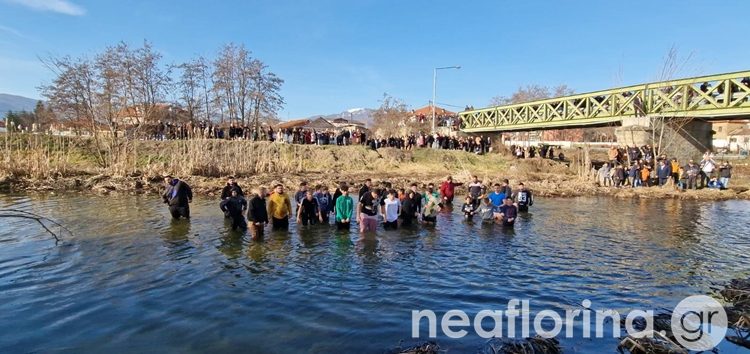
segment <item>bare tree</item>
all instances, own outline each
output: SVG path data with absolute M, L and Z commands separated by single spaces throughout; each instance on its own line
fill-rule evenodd
M 562 96 L 572 95 L 574 91 L 566 85 L 559 85 L 551 88 L 549 87 L 534 84 L 521 87 L 509 97 L 501 96 L 496 96 L 491 99 L 490 105 L 495 106 L 522 103 Z
M 254 107 L 253 112 L 253 120 L 254 140 L 260 133 L 260 122 L 261 116 L 270 117 L 275 117 L 277 113 L 283 106 L 284 100 L 280 93 L 281 87 L 284 81 L 273 73 L 269 71 L 267 66 L 258 59 L 253 61 L 252 94 L 252 98 Z
M 192 121 L 196 120 L 197 116 L 202 116 L 208 105 L 206 98 L 206 66 L 202 58 L 198 58 L 176 66 L 176 69 L 180 71 L 180 75 L 177 84 L 179 91 L 179 96 L 180 102 L 187 112 L 189 119 Z
M 402 100 L 393 97 L 385 93 L 380 106 L 373 114 L 373 121 L 372 130 L 378 134 L 391 134 L 398 135 L 413 132 L 419 122 L 412 120 L 412 115 L 406 104 Z
M 684 148 L 678 142 L 683 140 L 680 135 L 690 135 L 685 132 L 685 127 L 695 120 L 693 117 L 668 117 L 661 115 L 659 116 L 651 117 L 651 140 L 653 144 L 655 154 L 667 154 L 674 155 Z M 667 81 L 675 79 L 679 75 L 684 74 L 687 66 L 692 60 L 693 54 L 689 53 L 684 59 L 679 59 L 678 50 L 675 46 L 672 46 L 665 56 L 663 65 L 658 74 L 658 81 Z M 689 97 L 681 97 L 678 99 L 689 99 Z

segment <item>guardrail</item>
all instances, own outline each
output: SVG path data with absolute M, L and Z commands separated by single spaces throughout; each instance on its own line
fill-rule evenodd
M 611 123 L 629 117 L 655 116 L 672 117 L 717 117 L 750 116 L 750 70 L 732 73 L 706 76 L 652 83 L 581 94 L 461 112 L 458 117 L 462 120 L 461 130 L 469 133 L 478 132 L 525 130 L 560 128 Z

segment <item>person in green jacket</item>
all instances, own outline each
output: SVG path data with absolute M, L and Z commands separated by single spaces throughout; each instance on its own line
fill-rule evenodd
M 350 220 L 354 210 L 354 203 L 352 198 L 349 194 L 349 186 L 344 186 L 340 188 L 342 195 L 337 198 L 335 205 L 335 219 L 338 230 L 348 230 L 350 227 Z

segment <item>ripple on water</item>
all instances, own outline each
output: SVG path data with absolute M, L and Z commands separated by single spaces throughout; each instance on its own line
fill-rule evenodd
M 463 221 L 458 211 L 441 214 L 437 228 L 412 228 L 361 239 L 353 227 L 351 234 L 322 227 L 297 229 L 293 222 L 290 233 L 268 232 L 264 241 L 253 241 L 245 234 L 229 231 L 214 201 L 195 200 L 190 221 L 172 221 L 160 201 L 144 197 L 113 198 L 69 196 L 46 197 L 0 196 L 0 207 L 34 211 L 64 222 L 74 233 L 58 245 L 40 229 L 20 220 L 0 219 L 0 351 L 117 351 L 228 352 L 253 348 L 259 352 L 380 352 L 411 336 L 411 310 L 432 309 L 439 313 L 458 308 L 473 314 L 483 309 L 503 310 L 511 298 L 530 299 L 532 310 L 578 308 L 586 298 L 595 305 L 625 311 L 635 308 L 669 307 L 685 296 L 709 291 L 710 285 L 750 273 L 747 202 L 700 203 L 673 201 L 619 201 L 590 198 L 563 200 L 539 199 L 531 214 L 521 217 L 514 231 Z M 616 345 L 616 341 L 562 340 L 568 350 L 593 353 Z M 460 341 L 440 340 L 451 352 L 473 351 L 484 341 L 472 335 Z

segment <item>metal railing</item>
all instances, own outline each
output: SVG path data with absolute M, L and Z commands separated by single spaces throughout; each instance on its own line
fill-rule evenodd
M 600 125 L 617 121 L 629 117 L 701 117 L 706 118 L 719 117 L 750 116 L 750 71 L 739 72 L 666 81 L 561 97 L 460 112 L 459 117 L 462 121 L 461 129 L 465 132 L 482 132 L 563 128 L 590 125 Z

